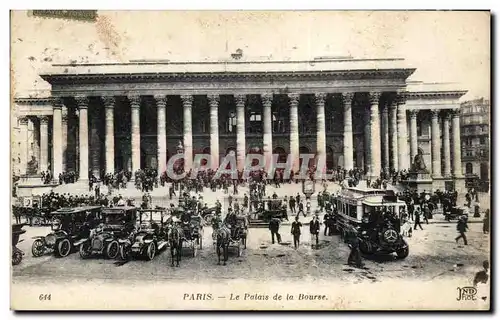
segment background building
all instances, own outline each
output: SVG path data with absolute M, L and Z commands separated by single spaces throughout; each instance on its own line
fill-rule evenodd
M 462 152 L 462 161 L 463 171 L 467 178 L 469 184 L 478 183 L 481 189 L 488 188 L 490 177 L 489 163 L 490 153 L 489 127 L 490 121 L 490 101 L 483 98 L 464 102 L 461 105 L 461 130 Z

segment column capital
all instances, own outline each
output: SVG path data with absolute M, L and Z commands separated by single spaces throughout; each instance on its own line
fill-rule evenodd
M 443 118 L 443 120 L 450 121 L 452 117 L 451 111 L 450 113 L 447 109 L 446 111 L 444 111 L 442 116 Z
M 26 116 L 22 116 L 17 119 L 19 119 L 19 123 L 22 125 L 28 125 L 28 117 Z
M 115 102 L 115 97 L 113 96 L 102 96 L 101 99 L 103 101 L 105 108 L 114 108 Z
M 381 96 L 381 92 L 369 92 L 369 98 L 370 104 L 375 105 L 373 104 L 378 104 Z
M 63 99 L 58 97 L 54 98 L 52 100 L 53 109 L 62 109 L 62 108 L 64 104 Z
M 407 93 L 405 92 L 399 92 L 396 97 L 396 101 L 397 105 L 401 105 L 406 103 L 407 95 Z
M 420 110 L 415 109 L 411 109 L 410 111 L 409 109 L 409 114 L 411 119 L 416 119 L 418 115 L 419 111 Z
M 343 100 L 344 104 L 346 104 L 350 105 L 351 104 L 355 94 L 354 92 L 345 92 L 341 94 L 342 98 L 342 102 Z
M 193 101 L 194 100 L 193 95 L 182 95 L 180 96 L 184 107 L 192 107 Z
M 452 118 L 456 118 L 460 117 L 460 109 L 456 108 L 458 109 L 450 109 L 450 111 L 449 112 Z
M 141 96 L 139 95 L 127 95 L 127 98 L 131 107 L 134 108 L 140 108 L 141 98 Z M 156 100 L 156 95 L 155 98 Z
M 441 110 L 432 109 L 434 110 L 430 110 L 431 115 L 432 119 L 439 119 L 440 111 Z
M 236 94 L 234 96 L 235 101 L 237 106 L 243 107 L 245 105 L 246 99 L 246 95 Z
M 89 100 L 87 96 L 82 95 L 78 95 L 74 97 L 75 100 L 79 109 L 86 109 L 88 108 Z
M 319 92 L 321 93 L 315 93 L 315 97 L 317 105 L 318 104 L 324 104 L 326 99 L 326 96 L 327 94 L 323 92 Z
M 158 108 L 158 106 L 162 107 L 166 106 L 167 100 L 167 96 L 162 94 L 158 94 L 153 96 L 156 102 L 157 106 Z M 139 106 L 140 104 L 140 98 L 139 101 L 133 105 Z M 138 97 L 137 95 L 136 97 Z
M 47 116 L 40 116 L 38 117 L 39 119 L 41 124 L 48 125 L 49 121 L 49 117 Z
M 207 98 L 211 107 L 218 107 L 220 100 L 220 96 L 217 94 L 211 94 L 207 95 Z
M 289 93 L 288 96 L 289 100 L 289 104 L 293 106 L 294 105 L 298 105 L 300 97 L 300 94 L 294 93 Z
M 271 106 L 273 99 L 273 94 L 269 94 L 268 93 L 264 94 L 261 94 L 261 99 L 264 106 Z

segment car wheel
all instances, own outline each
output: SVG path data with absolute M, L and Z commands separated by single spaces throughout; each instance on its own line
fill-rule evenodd
M 106 257 L 110 259 L 115 259 L 119 253 L 119 243 L 116 241 L 112 241 L 107 245 L 106 250 Z
M 61 257 L 65 257 L 69 255 L 71 251 L 71 243 L 69 239 L 64 239 L 60 241 L 59 242 L 57 245 L 57 254 Z
M 23 254 L 21 253 L 23 252 L 15 251 L 12 255 L 12 265 L 17 265 L 21 263 Z
M 32 253 L 33 257 L 39 257 L 43 255 L 45 251 L 45 247 L 44 242 L 40 239 L 38 239 L 34 241 L 32 245 Z
M 121 245 L 119 251 L 120 259 L 125 261 L 129 260 L 130 256 L 130 246 L 128 245 Z
M 156 247 L 154 242 L 152 242 L 148 245 L 145 256 L 148 261 L 149 261 L 153 260 L 156 254 Z
M 85 259 L 89 257 L 90 257 L 91 253 L 91 246 L 89 242 L 84 242 L 86 243 L 82 243 L 79 248 L 79 253 L 81 258 Z

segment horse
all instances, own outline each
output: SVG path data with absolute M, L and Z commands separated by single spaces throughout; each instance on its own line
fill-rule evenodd
M 169 228 L 168 233 L 168 239 L 170 248 L 171 256 L 171 266 L 174 267 L 174 259 L 176 259 L 176 266 L 179 267 L 179 263 L 181 259 L 183 242 L 184 237 L 184 233 L 181 227 L 176 225 L 173 225 Z
M 215 231 L 216 235 L 216 249 L 218 257 L 218 265 L 220 265 L 221 255 L 221 250 L 222 248 L 223 260 L 223 265 L 225 266 L 228 259 L 229 243 L 230 245 L 231 236 L 231 232 L 227 226 L 223 225 Z

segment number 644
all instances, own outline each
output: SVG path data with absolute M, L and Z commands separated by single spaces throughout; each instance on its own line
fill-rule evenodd
M 51 294 L 40 294 L 39 296 L 39 300 L 42 301 L 50 301 L 51 299 Z

